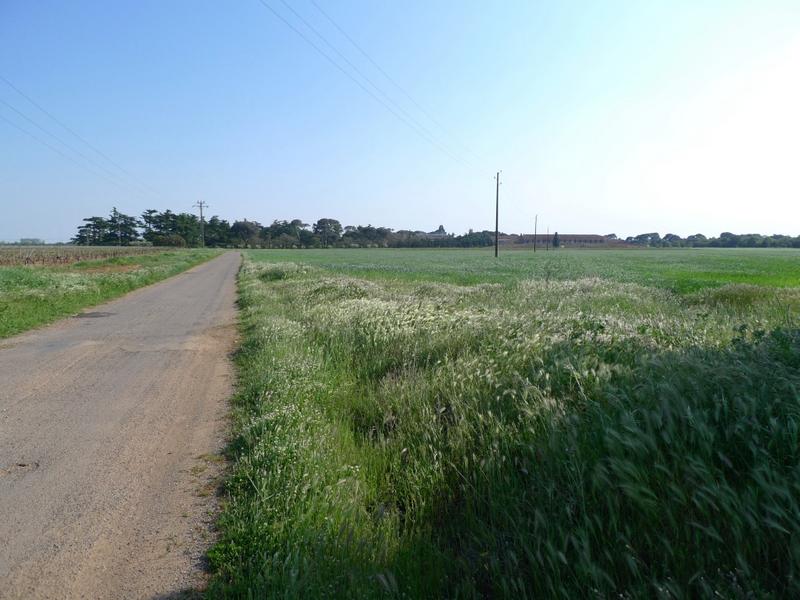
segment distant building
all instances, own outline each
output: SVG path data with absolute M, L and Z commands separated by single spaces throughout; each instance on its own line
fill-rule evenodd
M 425 233 L 426 237 L 436 239 L 446 238 L 449 235 L 441 224 L 436 231 Z
M 595 234 L 564 234 L 558 233 L 560 247 L 582 247 L 625 246 L 625 242 L 616 239 L 616 236 L 607 236 Z M 500 242 L 504 244 L 509 244 L 528 245 L 533 246 L 535 237 L 537 246 L 545 247 L 551 243 L 554 233 L 549 234 L 538 234 L 535 236 L 533 234 L 512 234 L 501 236 Z

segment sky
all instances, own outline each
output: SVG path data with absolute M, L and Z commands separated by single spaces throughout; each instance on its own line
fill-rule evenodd
M 136 216 L 149 208 L 189 213 L 198 199 L 209 203 L 208 212 L 229 220 L 338 219 L 343 223 L 432 231 L 441 224 L 452 233 L 494 228 L 495 172 L 501 169 L 500 230 L 512 233 L 531 232 L 538 213 L 539 231 L 633 235 L 645 232 L 718 235 L 721 231 L 800 234 L 800 8 L 798 0 L 538 1 L 429 0 L 396 2 L 312 0 L 140 0 L 134 1 L 0 0 L 0 241 L 34 236 L 52 242 L 69 240 L 84 217 L 109 214 L 112 207 Z

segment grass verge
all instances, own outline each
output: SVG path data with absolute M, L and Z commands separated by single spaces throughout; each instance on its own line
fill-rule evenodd
M 237 358 L 240 380 L 234 410 L 233 471 L 227 485 L 229 498 L 220 521 L 221 539 L 209 554 L 216 573 L 208 592 L 211 597 L 459 597 L 798 597 L 800 588 L 800 289 L 733 284 L 684 293 L 598 278 L 567 280 L 517 279 L 505 284 L 456 285 L 411 279 L 362 278 L 301 263 L 258 263 L 247 259 L 239 276 L 244 341 Z
M 83 308 L 101 303 L 120 296 L 132 290 L 170 277 L 218 255 L 218 250 L 181 250 L 103 260 L 79 262 L 68 266 L 56 267 L 32 266 L 0 267 L 0 339 L 11 336 L 75 313 Z

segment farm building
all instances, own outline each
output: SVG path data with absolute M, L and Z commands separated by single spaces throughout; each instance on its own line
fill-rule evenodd
M 563 247 L 594 247 L 615 246 L 626 245 L 614 237 L 595 234 L 564 234 L 558 233 L 559 244 Z M 501 237 L 501 243 L 509 244 L 528 245 L 532 246 L 534 242 L 534 234 L 511 234 Z M 535 237 L 537 246 L 540 245 L 544 247 L 550 244 L 555 234 L 537 234 Z

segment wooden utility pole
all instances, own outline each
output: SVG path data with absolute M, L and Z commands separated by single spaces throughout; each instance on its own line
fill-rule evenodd
M 200 216 L 200 227 L 201 247 L 205 247 L 204 234 L 204 226 L 203 209 L 209 206 L 202 199 L 192 206 L 199 208 Z
M 536 250 L 537 237 L 538 223 L 538 213 L 535 217 L 534 235 L 533 246 L 533 251 L 535 254 Z
M 499 247 L 499 196 L 500 174 L 503 171 L 498 171 L 496 175 L 496 207 L 495 248 L 495 257 L 498 257 Z

